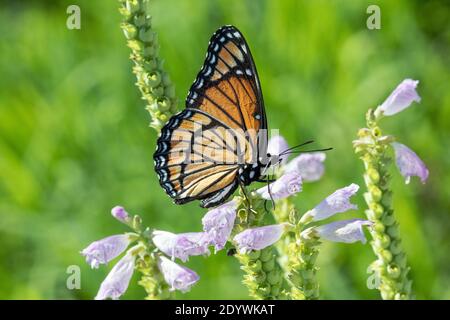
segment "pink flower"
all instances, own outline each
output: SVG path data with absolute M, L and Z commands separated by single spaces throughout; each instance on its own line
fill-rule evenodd
M 322 152 L 318 152 L 314 153 L 305 153 L 298 156 L 292 160 L 287 164 L 285 168 L 285 172 L 290 172 L 294 171 L 298 172 L 301 176 L 304 182 L 311 182 L 319 180 L 323 176 L 325 168 L 323 163 L 326 158 L 326 154 Z
M 152 241 L 158 249 L 167 255 L 173 258 L 178 258 L 184 262 L 188 260 L 189 256 L 206 255 L 210 253 L 208 248 L 209 242 L 208 234 L 203 232 L 196 232 L 176 234 L 170 232 L 155 230 L 153 233 Z
M 337 190 L 332 194 L 327 197 L 320 203 L 314 208 L 306 213 L 305 216 L 313 218 L 312 221 L 317 221 L 322 220 L 339 213 L 354 209 L 358 207 L 350 202 L 350 198 L 359 190 L 359 186 L 354 183 L 348 186 Z
M 133 274 L 135 265 L 135 256 L 129 253 L 127 253 L 113 268 L 102 283 L 95 299 L 98 300 L 104 300 L 110 298 L 115 300 L 125 293 L 129 285 L 130 280 Z
M 111 211 L 112 216 L 121 222 L 125 222 L 124 223 L 128 222 L 130 218 L 127 212 L 123 207 L 119 206 L 115 206 Z
M 428 178 L 429 173 L 428 169 L 422 160 L 418 157 L 416 153 L 401 143 L 394 142 L 390 145 L 394 148 L 397 166 L 402 175 L 405 177 L 406 184 L 410 183 L 410 179 L 413 175 L 419 177 L 422 183 L 425 183 Z
M 81 254 L 86 257 L 87 263 L 91 265 L 91 268 L 97 268 L 101 264 L 105 264 L 112 260 L 124 252 L 131 242 L 128 235 L 123 234 L 119 235 L 115 235 L 96 241 L 92 243 L 86 248 L 82 250 Z
M 371 226 L 372 222 L 366 220 L 358 219 L 353 219 L 351 220 L 346 220 L 333 222 L 328 224 L 317 227 L 312 227 L 317 233 L 319 237 L 330 241 L 337 242 L 351 243 L 355 242 L 360 241 L 364 244 L 367 241 L 363 231 L 363 226 Z M 307 232 L 308 228 L 306 230 L 302 232 Z
M 285 224 L 274 224 L 276 225 L 271 225 L 249 229 L 243 231 L 236 235 L 233 239 L 237 246 L 240 253 L 246 253 L 252 250 L 260 250 L 265 248 L 273 244 L 279 240 L 284 232 L 285 228 Z
M 192 286 L 199 280 L 199 276 L 194 271 L 187 268 L 178 264 L 163 256 L 158 258 L 158 266 L 165 280 L 170 286 L 170 290 L 180 290 L 181 292 L 185 292 L 189 291 Z
M 261 196 L 262 199 L 271 200 L 271 194 L 274 200 L 282 199 L 295 194 L 302 191 L 302 178 L 298 172 L 289 172 L 284 174 L 274 182 L 266 186 L 256 190 L 256 193 Z M 270 187 L 270 192 L 268 191 Z
M 203 229 L 209 236 L 210 244 L 215 246 L 215 252 L 223 249 L 232 231 L 236 217 L 237 203 L 236 201 L 232 200 L 218 207 L 209 210 L 206 214 L 202 219 Z
M 419 81 L 410 79 L 406 79 L 396 87 L 396 88 L 384 102 L 377 108 L 376 113 L 381 113 L 387 116 L 393 115 L 405 109 L 410 106 L 413 101 L 420 102 L 421 99 L 416 90 Z

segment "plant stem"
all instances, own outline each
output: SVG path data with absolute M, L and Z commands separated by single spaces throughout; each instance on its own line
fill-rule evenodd
M 283 287 L 283 272 L 278 262 L 278 254 L 274 246 L 269 246 L 262 250 L 258 250 L 245 254 L 237 253 L 235 255 L 241 265 L 241 269 L 245 272 L 243 283 L 247 286 L 250 296 L 255 299 L 262 300 L 273 300 L 282 298 L 285 294 Z M 246 201 L 242 201 L 237 215 L 236 224 L 232 234 L 234 234 L 250 227 L 256 227 L 261 225 L 265 213 L 263 204 L 264 200 L 249 197 Z
M 159 46 L 156 32 L 153 31 L 148 6 L 148 0 L 119 0 L 121 5 L 119 11 L 123 17 L 123 21 L 121 27 L 127 40 L 127 45 L 131 48 L 132 52 L 130 58 L 134 63 L 133 72 L 136 76 L 137 80 L 136 84 L 140 91 L 143 99 L 147 104 L 146 108 L 149 112 L 151 116 L 151 121 L 150 125 L 159 133 L 165 122 L 176 112 L 177 104 L 174 87 L 168 75 L 163 68 L 163 62 L 159 55 Z M 169 288 L 157 266 L 157 258 L 148 245 L 148 239 L 144 236 L 140 241 L 146 250 L 137 258 L 136 268 L 142 275 L 139 284 L 144 288 L 147 293 L 147 299 L 169 299 L 171 295 Z M 137 217 L 139 221 L 133 226 L 136 231 L 140 233 L 140 218 Z
M 316 278 L 316 273 L 318 269 L 315 264 L 319 252 L 318 245 L 320 244 L 319 240 L 315 238 L 307 239 L 303 239 L 300 235 L 305 223 L 301 221 L 297 210 L 290 198 L 279 200 L 274 211 L 274 216 L 278 223 L 289 222 L 295 226 L 295 232 L 287 234 L 283 240 L 278 242 L 277 248 L 281 256 L 286 258 L 282 260 L 281 265 L 291 286 L 289 297 L 294 300 L 315 300 L 319 298 L 319 285 Z
M 173 294 L 169 291 L 169 287 L 164 280 L 163 276 L 159 270 L 157 264 L 157 258 L 154 253 L 149 254 L 147 250 L 143 255 L 138 258 L 136 264 L 136 268 L 141 274 L 141 278 L 138 283 L 140 285 L 144 288 L 147 294 L 146 300 L 161 300 L 173 298 Z
M 317 300 L 319 297 L 319 286 L 316 274 L 318 269 L 315 265 L 316 260 L 319 253 L 318 245 L 321 243 L 317 238 L 303 239 L 299 236 L 299 232 L 296 232 L 296 241 L 289 244 L 288 278 L 292 284 L 291 293 L 291 299 L 296 300 Z
M 383 136 L 378 124 L 380 118 L 375 116 L 371 109 L 366 115 L 367 127 L 358 131 L 358 140 L 354 141 L 355 152 L 359 155 L 365 166 L 364 180 L 368 191 L 364 195 L 368 208 L 365 212 L 369 220 L 373 222 L 371 230 L 372 237 L 371 246 L 378 259 L 370 265 L 370 270 L 375 273 L 377 287 L 383 299 L 387 300 L 396 299 L 411 299 L 411 282 L 408 278 L 408 273 L 410 269 L 407 265 L 406 255 L 402 248 L 398 227 L 398 223 L 395 218 L 392 206 L 392 193 L 389 188 L 390 178 L 388 167 L 392 160 L 387 153 L 387 149 L 393 138 L 389 136 Z
M 121 27 L 127 40 L 127 45 L 131 48 L 132 52 L 130 58 L 134 63 L 133 72 L 136 76 L 137 80 L 136 84 L 141 92 L 142 98 L 147 104 L 146 108 L 151 116 L 151 121 L 150 126 L 159 132 L 166 121 L 176 112 L 177 104 L 174 87 L 168 75 L 163 68 L 163 62 L 159 55 L 159 47 L 157 35 L 152 26 L 148 6 L 149 0 L 119 0 L 121 6 L 119 10 L 123 17 L 123 21 Z

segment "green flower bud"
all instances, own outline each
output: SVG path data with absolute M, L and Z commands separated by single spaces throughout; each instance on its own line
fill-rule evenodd
M 383 222 L 385 226 L 391 226 L 395 223 L 395 219 L 393 215 L 392 214 L 388 214 L 386 215 L 382 218 L 382 222 Z
M 387 262 L 388 263 L 392 261 L 392 253 L 390 251 L 386 250 L 381 250 L 380 255 L 382 257 L 383 261 Z
M 386 231 L 392 238 L 397 238 L 399 236 L 398 225 L 395 221 L 394 224 L 388 227 Z
M 135 26 L 125 23 L 123 24 L 122 25 L 122 29 L 126 38 L 129 40 L 134 40 L 137 34 L 137 29 Z
M 373 168 L 368 168 L 366 171 L 366 175 L 370 178 L 371 182 L 375 184 L 379 182 L 380 176 L 377 170 Z
M 261 249 L 261 254 L 260 259 L 262 262 L 266 262 L 272 259 L 273 259 L 273 252 L 272 248 L 271 246 L 266 248 L 262 250 Z
M 133 217 L 132 224 L 132 228 L 137 231 L 138 230 L 140 230 L 142 222 L 142 220 L 140 216 L 136 215 Z
M 134 26 L 135 24 L 138 28 L 145 27 L 148 22 L 145 16 L 145 14 L 137 14 L 135 15 L 134 16 Z
M 406 266 L 407 262 L 406 255 L 404 253 L 400 253 L 395 256 L 394 261 L 400 268 L 404 269 Z
M 128 47 L 130 47 L 133 51 L 138 52 L 140 52 L 144 50 L 144 44 L 141 42 L 137 40 L 129 40 L 127 43 Z
M 281 289 L 279 285 L 274 285 L 272 286 L 271 287 L 271 293 L 270 291 L 271 296 L 272 296 L 276 297 L 280 295 L 280 293 Z
M 394 279 L 396 279 L 400 276 L 401 270 L 395 263 L 390 263 L 387 268 L 387 271 L 390 277 Z
M 273 285 L 277 284 L 281 282 L 281 276 L 279 272 L 275 270 L 273 270 L 267 274 L 267 279 L 270 284 Z
M 260 250 L 253 250 L 251 251 L 247 254 L 247 255 L 250 260 L 257 260 L 260 256 Z
M 127 0 L 125 3 L 126 8 L 132 15 L 140 10 L 140 5 L 138 1 L 134 0 Z
M 262 267 L 265 272 L 269 272 L 273 270 L 275 267 L 275 259 L 271 259 L 267 261 L 262 264 Z
M 258 272 L 262 270 L 262 262 L 259 260 L 250 260 L 248 264 L 248 269 L 254 272 Z
M 154 88 L 158 87 L 161 82 L 161 76 L 159 72 L 157 71 L 153 71 L 155 72 L 151 72 L 146 78 L 146 85 L 150 86 L 152 89 L 152 93 Z
M 146 29 L 141 29 L 139 32 L 139 39 L 144 42 L 149 43 L 153 41 L 155 37 L 155 35 L 153 31 L 150 30 L 152 29 L 144 30 Z

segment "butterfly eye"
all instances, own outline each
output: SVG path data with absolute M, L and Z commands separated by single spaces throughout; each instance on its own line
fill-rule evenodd
M 268 153 L 268 155 L 270 159 L 270 163 L 271 165 L 275 165 L 278 164 L 279 160 L 280 160 L 279 155 L 269 155 Z

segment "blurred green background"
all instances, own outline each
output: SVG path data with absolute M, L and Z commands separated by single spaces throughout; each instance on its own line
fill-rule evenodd
M 175 232 L 199 231 L 204 210 L 195 204 L 175 206 L 159 186 L 153 168 L 152 154 L 155 149 L 156 133 L 148 126 L 149 118 L 134 83 L 128 49 L 119 26 L 120 18 L 117 1 L 3 1 L 0 5 L 0 286 L 0 299 L 92 299 L 111 266 L 91 271 L 78 252 L 94 240 L 126 230 L 110 216 L 110 209 L 118 203 L 143 216 L 146 225 Z M 260 75 L 270 127 L 279 128 L 291 145 L 313 138 L 323 146 L 334 146 L 326 161 L 326 174 L 320 182 L 304 185 L 304 191 L 295 199 L 299 207 L 306 211 L 335 189 L 354 182 L 362 185 L 362 164 L 353 153 L 351 143 L 364 121 L 365 110 L 382 102 L 399 82 L 408 77 L 420 80 L 419 91 L 422 103 L 383 121 L 383 129 L 416 151 L 430 167 L 430 177 L 426 186 L 415 180 L 406 186 L 398 173 L 393 171 L 394 204 L 410 265 L 416 297 L 422 299 L 450 299 L 450 140 L 449 5 L 444 1 L 383 1 L 213 0 L 154 0 L 151 5 L 154 25 L 159 34 L 161 53 L 182 102 L 203 61 L 209 37 L 221 25 L 232 24 L 240 28 L 249 42 Z M 379 299 L 378 291 L 366 288 L 367 266 L 374 258 L 369 245 L 324 243 L 319 260 L 322 297 L 330 299 Z M 177 296 L 191 299 L 223 298 L 227 299 L 248 298 L 237 261 L 222 252 L 209 258 L 193 257 L 188 264 L 203 278 L 189 293 Z M 71 265 L 81 266 L 81 290 L 67 290 L 66 285 L 66 268 Z M 81 30 L 68 30 L 66 9 L 71 3 L 81 6 Z M 377 3 L 381 9 L 381 30 L 368 30 L 366 7 Z M 143 298 L 144 292 L 136 283 L 136 274 L 124 299 Z M 364 217 L 361 191 L 357 199 L 360 210 L 340 215 L 339 218 Z

